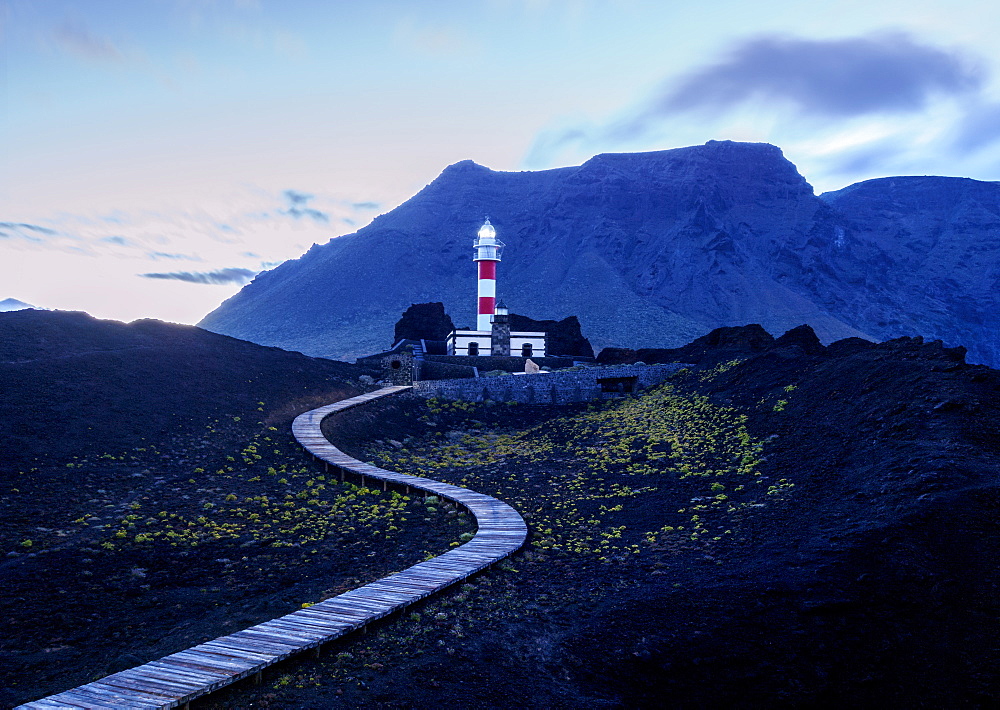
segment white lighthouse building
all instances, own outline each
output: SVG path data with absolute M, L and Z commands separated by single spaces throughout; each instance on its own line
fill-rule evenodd
M 496 307 L 496 268 L 505 245 L 496 238 L 496 230 L 487 217 L 480 229 L 474 242 L 474 260 L 477 264 L 477 318 L 475 330 L 455 330 L 448 336 L 447 351 L 449 355 L 479 356 L 488 355 L 499 356 L 546 357 L 546 336 L 544 332 L 511 332 L 507 323 L 507 310 L 504 306 Z
M 502 250 L 505 245 L 496 238 L 496 232 L 487 215 L 484 223 L 480 228 L 474 244 L 474 260 L 478 266 L 478 289 L 477 316 L 476 331 L 489 331 L 494 313 L 496 297 L 496 268 L 501 259 Z

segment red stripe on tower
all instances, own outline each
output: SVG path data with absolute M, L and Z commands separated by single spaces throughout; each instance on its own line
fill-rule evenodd
M 481 261 L 478 263 L 479 269 L 479 279 L 496 279 L 496 261 Z
M 478 316 L 491 316 L 494 314 L 495 304 L 495 297 L 479 297 L 478 301 L 479 303 L 478 312 Z

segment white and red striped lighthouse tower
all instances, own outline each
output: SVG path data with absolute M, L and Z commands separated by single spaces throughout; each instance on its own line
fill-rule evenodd
M 487 217 L 484 224 L 479 229 L 477 238 L 474 243 L 475 256 L 473 261 L 478 262 L 478 290 L 477 331 L 491 331 L 491 319 L 494 313 L 496 293 L 496 265 L 500 261 L 503 243 L 496 239 L 496 231 Z

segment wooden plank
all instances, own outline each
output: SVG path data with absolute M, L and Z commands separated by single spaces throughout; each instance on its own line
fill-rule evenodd
M 289 624 L 311 630 L 325 637 L 338 632 L 344 625 L 331 618 L 325 619 L 315 616 L 298 615 L 294 617 L 283 617 L 275 621 L 275 623 Z
M 360 617 L 354 614 L 347 614 L 341 611 L 328 607 L 320 608 L 315 607 L 310 607 L 309 611 L 315 614 L 322 614 L 329 617 L 334 620 L 347 626 L 349 630 L 356 628 L 367 619 L 367 615 Z
M 146 708 L 155 707 L 151 703 L 125 697 L 121 692 L 117 691 L 112 692 L 107 689 L 95 687 L 91 685 L 73 689 L 74 695 L 85 698 L 92 698 L 92 704 L 88 707 L 97 708 Z
M 100 681 L 104 685 L 116 688 L 123 692 L 130 693 L 143 693 L 160 702 L 174 700 L 184 696 L 202 687 L 203 683 L 191 683 L 183 684 L 176 681 L 176 679 L 168 681 L 155 676 L 146 675 L 135 679 L 105 678 Z
M 138 672 L 148 671 L 155 674 L 159 674 L 185 681 L 209 683 L 225 678 L 227 674 L 218 671 L 190 668 L 172 655 L 148 663 L 133 669 Z
M 260 664 L 261 662 L 244 658 L 240 659 L 214 654 L 205 650 L 191 650 L 174 654 L 169 657 L 172 663 L 189 666 L 196 670 L 200 668 L 230 675 L 241 673 Z
M 147 708 L 154 707 L 147 703 L 143 703 L 125 698 L 119 693 L 112 693 L 106 690 L 101 690 L 87 686 L 83 686 L 52 696 L 48 700 L 59 703 L 65 697 L 69 698 L 62 707 L 67 707 L 72 702 L 83 703 L 83 707 L 92 708 L 111 708 L 115 707 L 132 709 L 137 708 Z M 36 703 L 30 703 L 22 707 L 37 707 Z
M 256 667 L 269 665 L 279 660 L 279 656 L 262 649 L 258 646 L 245 643 L 239 643 L 232 641 L 216 641 L 207 650 L 217 653 L 222 657 L 233 657 L 255 665 Z
M 213 653 L 222 657 L 227 657 L 258 663 L 268 663 L 272 662 L 274 658 L 273 654 L 269 654 L 252 650 L 248 647 L 239 647 L 224 638 L 220 640 L 205 643 L 193 649 L 209 653 Z
M 80 704 L 85 701 L 73 701 L 69 693 L 61 693 L 56 701 L 56 696 L 52 696 L 54 699 L 41 699 L 21 706 L 21 707 L 43 709 L 60 709 L 64 710 L 67 708 L 93 708 L 93 704 Z
M 247 630 L 244 637 L 250 639 L 256 639 L 260 641 L 277 645 L 283 645 L 287 648 L 284 657 L 292 654 L 301 649 L 308 647 L 312 639 L 294 637 L 289 634 L 283 634 L 276 631 L 251 631 Z
M 136 689 L 124 688 L 114 683 L 110 682 L 106 678 L 89 685 L 101 689 L 105 689 L 110 692 L 117 693 L 131 701 L 138 703 L 143 702 L 146 707 L 152 706 L 155 707 L 163 703 L 162 697 L 157 693 L 151 693 Z M 142 704 L 137 707 L 143 707 Z
M 67 693 L 62 693 L 59 697 L 59 701 L 43 698 L 24 705 L 21 707 L 40 708 L 87 708 L 93 706 L 86 704 L 81 704 L 82 701 L 72 703 Z

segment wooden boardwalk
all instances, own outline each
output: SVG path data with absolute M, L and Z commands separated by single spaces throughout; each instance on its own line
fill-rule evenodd
M 352 459 L 328 442 L 320 431 L 321 421 L 331 414 L 410 388 L 390 387 L 306 412 L 293 420 L 293 435 L 310 453 L 330 465 L 359 475 L 425 491 L 462 505 L 475 516 L 479 529 L 472 540 L 439 556 L 392 575 L 301 610 L 78 687 L 18 707 L 31 708 L 173 708 L 259 672 L 277 662 L 340 637 L 468 577 L 518 550 L 526 540 L 527 526 L 519 514 L 508 505 L 488 495 L 425 478 L 392 472 Z

